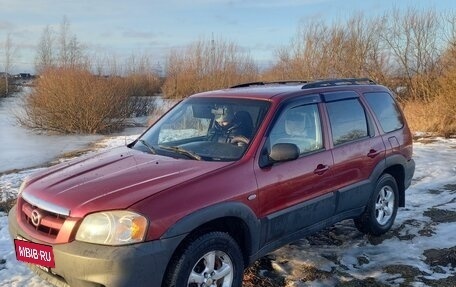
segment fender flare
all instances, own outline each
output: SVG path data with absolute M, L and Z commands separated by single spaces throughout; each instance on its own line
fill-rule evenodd
M 405 157 L 401 155 L 398 154 L 392 155 L 385 158 L 385 162 L 386 168 L 387 168 L 394 165 L 400 165 L 404 167 L 404 169 L 407 164 L 407 161 Z
M 403 156 L 398 154 L 394 154 L 387 157 L 376 166 L 371 174 L 369 178 L 370 182 L 374 185 L 379 177 L 389 168 L 393 166 L 400 166 L 403 177 L 401 181 L 396 182 L 398 186 L 399 190 L 399 206 L 405 206 L 405 189 L 408 187 L 405 181 L 407 177 L 407 169 L 410 164 L 408 163 L 407 159 Z M 398 174 L 392 174 L 395 178 Z M 414 163 L 413 166 L 414 168 Z
M 180 219 L 161 236 L 162 239 L 173 237 L 189 233 L 208 222 L 225 217 L 233 217 L 242 220 L 246 225 L 248 229 L 248 235 L 251 239 L 248 247 L 251 253 L 255 253 L 259 248 L 261 224 L 260 221 L 252 210 L 245 204 L 238 202 L 225 202 L 209 206 L 196 211 Z

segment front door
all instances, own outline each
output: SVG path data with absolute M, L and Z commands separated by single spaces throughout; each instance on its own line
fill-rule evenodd
M 323 137 L 320 113 L 321 108 L 317 102 L 310 104 L 296 104 L 283 109 L 269 133 L 262 153 L 268 153 L 274 144 L 283 143 L 289 143 L 294 144 L 299 148 L 300 154 L 299 158 L 295 160 L 279 163 L 263 168 L 256 165 L 255 172 L 259 189 L 260 215 L 266 227 L 262 232 L 266 243 L 293 233 L 333 215 L 335 210 L 335 198 L 332 187 L 332 170 L 333 162 L 331 151 L 326 148 Z

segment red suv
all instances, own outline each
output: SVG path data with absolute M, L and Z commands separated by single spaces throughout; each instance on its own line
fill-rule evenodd
M 196 94 L 179 103 L 131 144 L 57 165 L 27 178 L 21 187 L 16 206 L 9 213 L 10 234 L 14 240 L 18 260 L 28 262 L 31 268 L 56 285 L 87 286 L 218 286 L 241 286 L 244 268 L 268 252 L 344 219 L 352 218 L 357 228 L 366 234 L 381 235 L 391 228 L 399 206 L 405 206 L 405 191 L 410 185 L 415 166 L 412 156 L 412 138 L 403 115 L 389 90 L 367 79 L 336 79 L 310 82 L 249 83 L 222 90 Z

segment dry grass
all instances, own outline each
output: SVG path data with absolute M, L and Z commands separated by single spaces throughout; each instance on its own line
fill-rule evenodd
M 438 95 L 431 102 L 417 101 L 408 101 L 404 104 L 403 108 L 408 124 L 413 132 L 427 132 L 436 135 L 448 137 L 456 134 L 456 98 L 442 95 Z

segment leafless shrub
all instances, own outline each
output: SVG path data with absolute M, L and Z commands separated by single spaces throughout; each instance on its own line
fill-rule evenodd
M 41 77 L 37 80 L 35 89 L 26 101 L 25 114 L 20 120 L 22 124 L 32 128 L 49 130 L 66 133 L 104 133 L 119 129 L 123 126 L 125 119 L 133 113 L 129 104 L 128 87 L 125 83 L 125 79 L 117 77 L 98 77 L 83 69 L 69 68 L 49 68 L 42 73 Z
M 102 57 L 94 55 L 91 60 L 92 69 L 95 74 L 101 77 L 113 77 L 111 76 L 121 77 L 125 79 L 128 85 L 129 95 L 132 97 L 142 97 L 155 96 L 160 93 L 163 80 L 160 76 L 156 66 L 152 63 L 150 55 L 142 54 L 137 55 L 133 54 L 123 60 L 119 60 L 119 58 L 113 55 L 106 55 Z
M 156 66 L 152 63 L 151 56 L 145 54 L 133 55 L 133 54 L 126 60 L 125 69 L 125 73 L 127 77 L 133 86 L 134 96 L 153 96 L 161 92 L 161 88 L 163 81 L 160 76 Z
M 223 88 L 242 82 L 252 81 L 256 79 L 258 75 L 258 68 L 248 54 L 244 53 L 238 46 L 231 42 L 220 40 L 215 40 L 207 41 L 201 40 L 192 44 L 182 51 L 172 51 L 168 57 L 167 76 L 162 89 L 166 97 L 173 98 L 182 98 L 198 92 Z
M 140 97 L 153 96 L 159 93 L 161 87 L 162 81 L 159 76 L 151 73 L 138 73 L 136 74 L 131 74 L 124 77 L 129 86 L 129 95 L 131 96 Z

